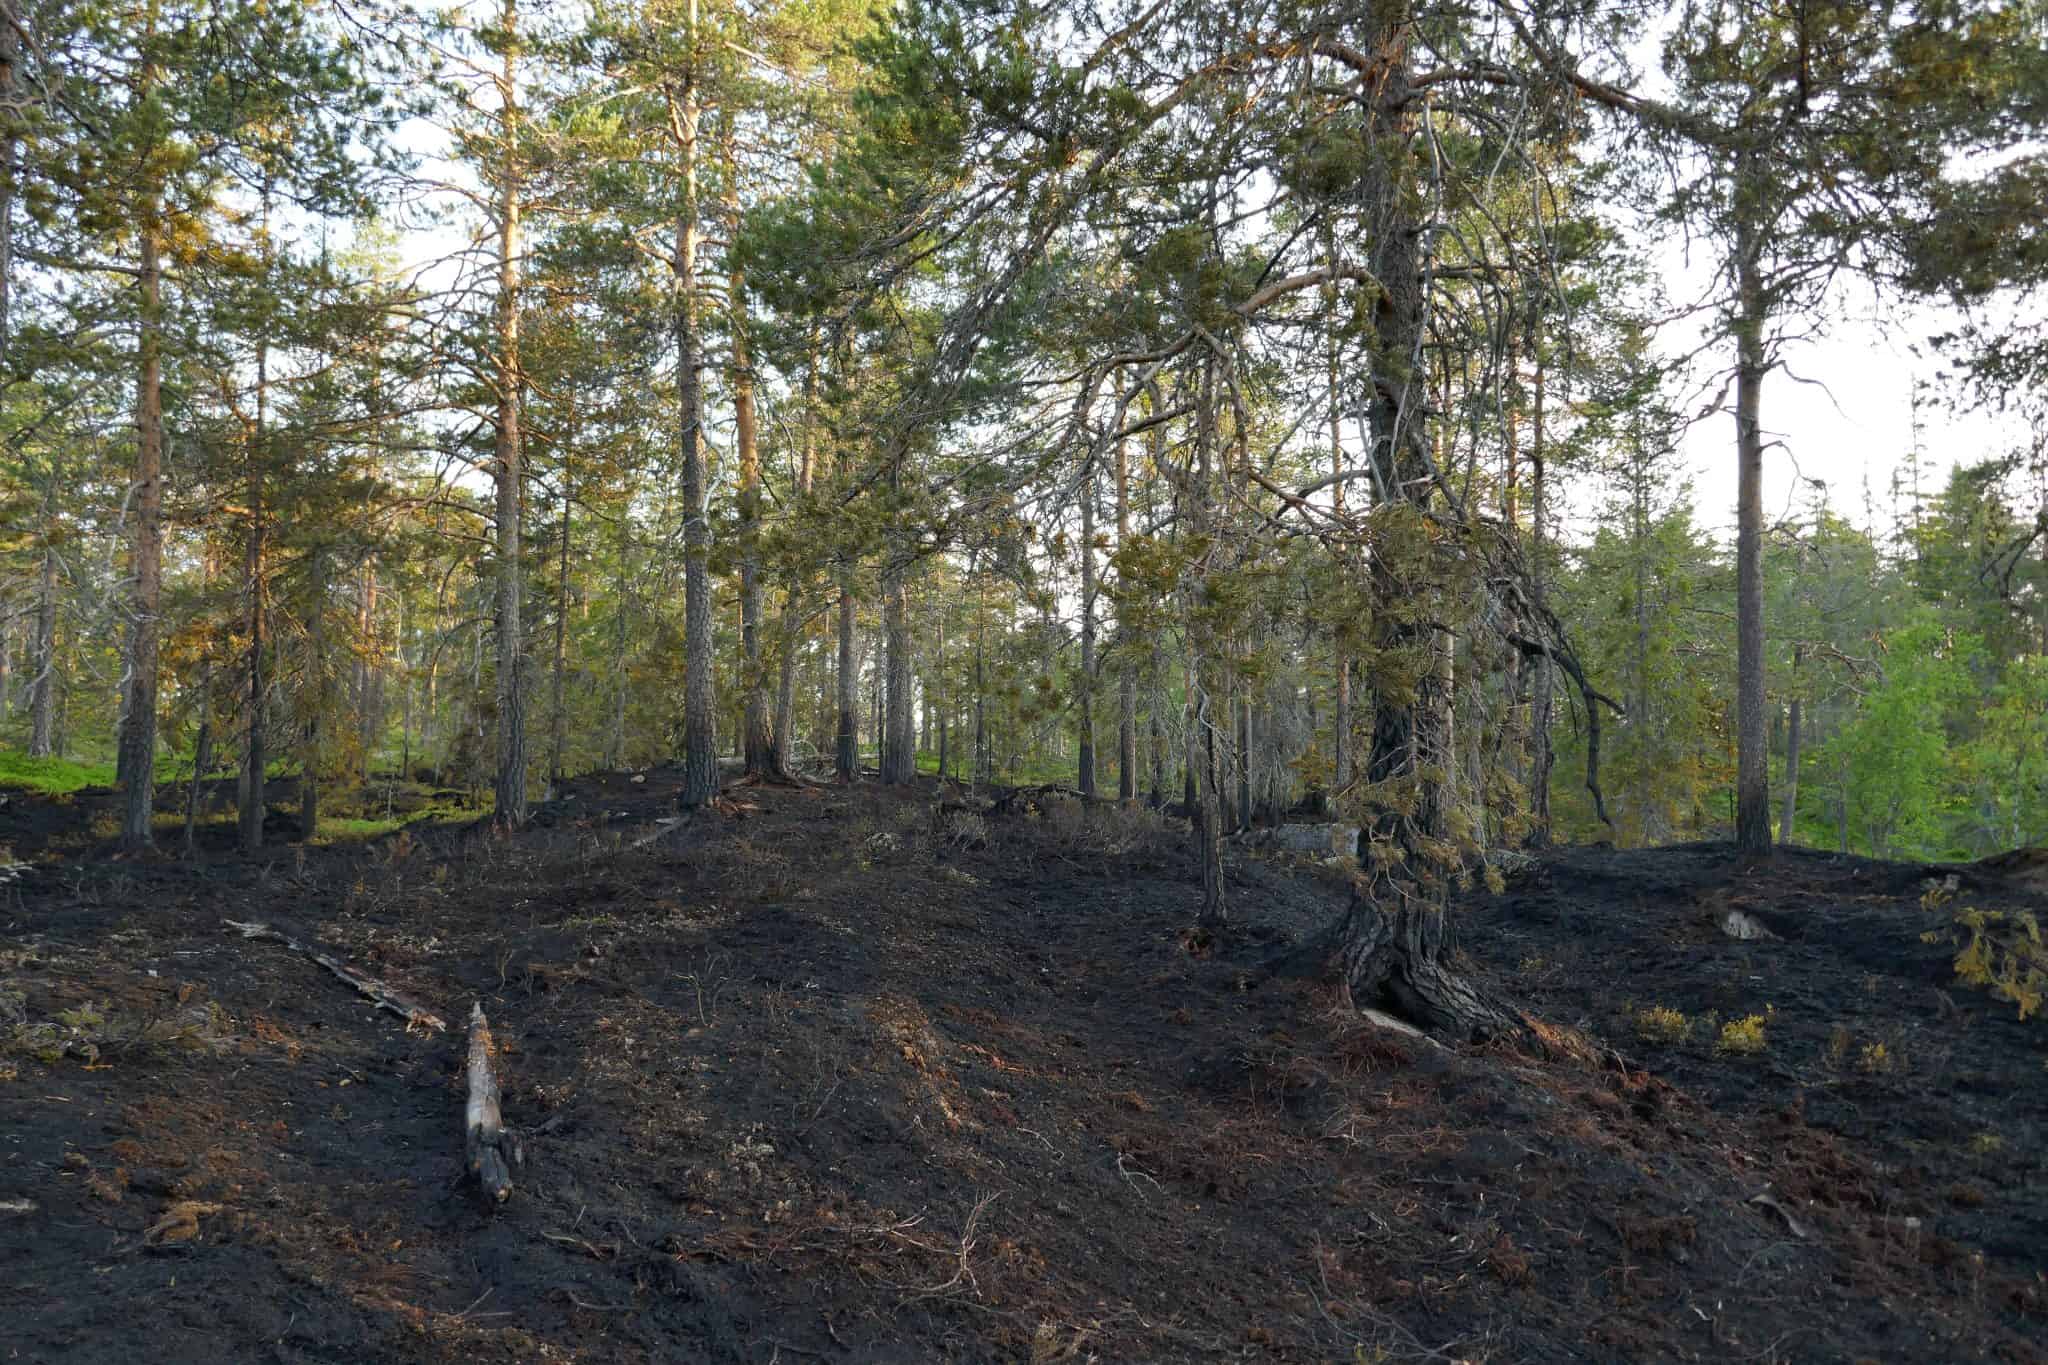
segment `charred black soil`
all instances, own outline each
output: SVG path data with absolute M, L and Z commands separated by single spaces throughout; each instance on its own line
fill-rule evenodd
M 41 855 L 0 914 L 0 1310 L 20 1360 L 1160 1361 L 2041 1360 L 2048 1329 L 2048 1035 L 2004 1004 L 1954 987 L 1920 869 L 1796 854 L 1744 869 L 1723 849 L 1561 852 L 1462 907 L 1457 930 L 1474 969 L 1547 1020 L 1607 1039 L 1635 1064 L 1603 1068 L 1487 1050 L 1455 1053 L 1366 1026 L 1326 990 L 1251 982 L 1251 967 L 1342 903 L 1336 880 L 1255 857 L 1232 863 L 1233 933 L 1213 946 L 1190 934 L 1196 870 L 1172 821 L 1055 801 L 1000 817 L 936 820 L 933 792 L 759 789 L 668 829 L 672 780 L 588 778 L 517 838 L 446 826 L 267 860 L 118 861 L 59 839 L 59 818 L 20 796 L 6 812 Z M 510 1203 L 493 1210 L 462 1184 L 460 1033 L 412 1034 L 299 954 L 226 933 L 225 920 L 282 919 L 457 1021 L 480 999 L 504 1048 L 505 1114 L 527 1149 Z M 1989 908 L 2042 908 L 2021 880 L 1979 873 L 1957 891 Z M 1762 1015 L 1762 1052 L 1721 1051 L 1719 1024 Z M 1776 937 L 1738 943 L 1717 927 L 1728 908 L 1755 915 Z M 1646 1010 L 1686 1023 L 1639 1037 Z

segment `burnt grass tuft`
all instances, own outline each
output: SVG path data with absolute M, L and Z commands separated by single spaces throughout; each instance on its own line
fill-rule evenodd
M 1456 932 L 1473 969 L 1551 1024 L 1620 1048 L 1622 1067 L 1439 1047 L 1369 1026 L 1321 987 L 1250 984 L 1252 967 L 1340 903 L 1333 879 L 1253 856 L 1231 864 L 1231 932 L 1190 938 L 1197 872 L 1175 821 L 1052 798 L 963 824 L 925 791 L 747 789 L 671 828 L 673 774 L 584 778 L 527 833 L 426 824 L 368 844 L 189 864 L 50 852 L 0 912 L 0 1305 L 21 1360 L 1162 1361 L 2041 1360 L 2048 1335 L 2048 1032 L 1952 982 L 1917 869 L 1798 853 L 1746 870 L 1723 849 L 1561 852 L 1461 908 Z M 461 1185 L 460 1036 L 411 1034 L 301 956 L 223 933 L 223 920 L 280 916 L 456 1020 L 481 999 L 503 1050 L 505 1114 L 527 1150 L 511 1202 L 492 1211 Z M 1714 1023 L 1663 1043 L 1638 1039 L 1630 1020 L 1653 1006 Z M 1714 1027 L 1765 1015 L 1762 1052 L 1717 1051 Z M 1988 883 L 1967 888 L 1985 906 L 2041 908 L 2036 892 Z M 1729 908 L 1755 915 L 1775 936 L 1737 943 L 1715 926 Z

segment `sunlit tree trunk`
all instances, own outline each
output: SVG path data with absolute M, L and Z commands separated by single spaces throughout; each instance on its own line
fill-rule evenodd
M 702 354 L 698 314 L 698 141 L 701 112 L 698 82 L 698 10 L 696 0 L 688 0 L 685 41 L 689 51 L 670 105 L 673 133 L 681 163 L 682 203 L 676 224 L 673 263 L 675 298 L 674 326 L 680 406 L 678 434 L 682 472 L 686 637 L 683 778 L 677 801 L 684 810 L 701 806 L 715 794 L 718 785 L 712 668 L 713 636 L 705 450 L 702 428 L 701 385 Z

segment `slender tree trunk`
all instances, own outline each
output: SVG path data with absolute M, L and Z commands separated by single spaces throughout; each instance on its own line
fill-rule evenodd
M 1096 566 L 1094 549 L 1096 484 L 1092 469 L 1084 479 L 1080 493 L 1082 526 L 1081 565 L 1082 584 L 1079 676 L 1077 689 L 1078 717 L 1078 787 L 1084 797 L 1092 799 L 1096 794 L 1096 760 L 1094 728 Z
M 699 41 L 697 0 L 689 0 L 685 40 L 689 47 L 677 98 L 671 103 L 673 130 L 681 162 L 683 201 L 676 229 L 673 269 L 676 295 L 674 328 L 681 406 L 679 434 L 683 489 L 686 652 L 683 781 L 676 800 L 683 809 L 695 809 L 711 799 L 718 787 L 712 666 L 713 634 L 705 453 L 702 429 L 701 386 L 702 353 L 699 333 L 697 259 L 699 246 L 698 167 L 699 96 L 696 45 Z
M 163 435 L 161 396 L 161 277 L 159 253 L 160 199 L 153 190 L 142 214 L 140 228 L 140 346 L 136 412 L 138 431 L 133 569 L 135 583 L 127 715 L 121 746 L 126 787 L 121 845 L 131 853 L 152 845 L 162 577 Z M 144 92 L 154 83 L 154 67 L 145 67 Z
M 1226 917 L 1226 894 L 1222 865 L 1222 766 L 1219 761 L 1218 725 L 1213 698 L 1203 672 L 1205 666 L 1211 678 L 1218 676 L 1216 644 L 1197 623 L 1192 584 L 1188 606 L 1190 727 L 1189 731 L 1190 783 L 1198 766 L 1203 770 L 1195 796 L 1197 845 L 1202 874 L 1201 923 L 1221 923 Z M 1197 414 L 1197 462 L 1193 508 L 1197 536 L 1205 536 L 1210 531 L 1212 484 L 1217 475 L 1215 455 L 1216 429 L 1214 359 L 1204 365 Z M 1222 727 L 1231 724 L 1227 705 L 1219 719 Z
M 408 657 L 409 643 L 412 639 L 410 598 L 401 591 L 400 598 L 400 616 L 396 646 L 398 667 L 402 681 L 401 722 L 401 761 L 399 769 L 401 781 L 410 782 L 413 778 L 411 759 L 413 748 L 413 720 L 414 686 L 413 666 Z
M 1788 710 L 1785 787 L 1779 834 L 1779 846 L 1788 847 L 1794 844 L 1802 741 L 1802 700 L 1798 690 L 1798 673 L 1802 662 L 1803 646 L 1795 645 L 1792 655 L 1794 687 Z
M 627 702 L 628 679 L 626 665 L 627 628 L 626 621 L 627 567 L 631 542 L 622 540 L 619 555 L 619 572 L 614 586 L 615 606 L 612 673 L 614 684 L 611 724 L 607 744 L 606 768 L 616 772 L 622 767 L 624 759 L 623 745 Z
M 238 825 L 240 846 L 249 854 L 261 850 L 266 807 L 267 680 L 265 666 L 267 620 L 266 541 L 267 534 L 266 471 L 268 456 L 267 402 L 268 396 L 268 337 L 258 337 L 257 349 L 254 423 L 244 432 L 245 479 L 249 518 L 244 557 L 245 591 L 248 597 L 249 654 L 247 664 L 246 729 L 238 794 Z M 266 270 L 268 265 L 270 188 L 266 179 L 262 196 Z
M 566 621 L 569 593 L 569 565 L 572 527 L 573 489 L 566 466 L 563 473 L 562 511 L 557 552 L 557 573 L 552 672 L 551 731 L 549 765 L 549 786 L 552 792 L 563 780 L 564 757 L 566 740 Z
M 323 756 L 321 727 L 327 703 L 326 621 L 327 614 L 326 547 L 316 544 L 308 555 L 308 600 L 307 615 L 308 647 L 300 723 L 300 840 L 311 843 L 318 831 L 320 785 Z
M 14 241 L 12 224 L 20 141 L 16 114 L 16 71 L 19 64 L 19 35 L 12 22 L 0 22 L 0 109 L 8 110 L 4 133 L 0 133 L 0 383 L 11 382 L 11 316 L 13 251 Z
M 858 775 L 858 674 L 855 647 L 855 611 L 851 583 L 852 567 L 843 567 L 839 592 L 837 618 L 837 672 L 836 681 L 838 718 L 835 754 L 835 769 L 840 780 L 851 783 Z
M 1240 682 L 1241 689 L 1237 707 L 1238 798 L 1237 828 L 1241 830 L 1250 829 L 1253 817 L 1253 792 L 1255 787 L 1253 737 L 1253 704 L 1249 682 Z
M 524 824 L 527 812 L 522 548 L 521 539 L 523 464 L 520 401 L 523 379 L 520 356 L 519 307 L 522 188 L 518 141 L 516 8 L 513 0 L 504 0 L 502 21 L 506 37 L 500 81 L 502 160 L 500 165 L 495 438 L 496 604 L 498 760 L 495 787 L 495 822 L 512 829 Z
M 1116 600 L 1117 612 L 1116 641 L 1118 665 L 1118 793 L 1120 802 L 1132 802 L 1136 797 L 1138 776 L 1137 681 L 1134 633 L 1128 625 L 1120 594 Z M 1116 456 L 1116 493 L 1117 546 L 1120 553 L 1128 547 L 1130 540 L 1128 454 L 1125 443 L 1119 441 Z
M 884 709 L 880 765 L 882 781 L 892 785 L 907 785 L 915 779 L 916 734 L 912 700 L 913 679 L 911 634 L 907 601 L 907 566 L 900 563 L 894 548 L 883 579 L 884 639 Z
M 1353 747 L 1352 738 L 1351 657 L 1340 630 L 1333 642 L 1334 697 L 1333 702 L 1333 786 L 1337 794 L 1345 793 L 1352 784 Z M 1325 289 L 1326 305 L 1334 317 L 1326 341 L 1327 414 L 1332 483 L 1332 509 L 1341 523 L 1346 507 L 1344 490 L 1339 361 L 1335 324 L 1336 292 L 1334 282 Z M 1325 227 L 1325 252 L 1333 267 L 1336 263 L 1334 233 Z
M 974 692 L 974 733 L 971 781 L 976 784 L 985 784 L 992 780 L 990 739 L 987 722 L 984 659 L 986 632 L 986 582 L 977 573 L 977 606 L 973 680 Z
M 32 663 L 36 671 L 29 689 L 30 734 L 29 753 L 31 757 L 50 757 L 53 751 L 55 707 L 58 558 L 55 547 L 54 489 L 46 491 L 44 540 L 38 580 L 33 656 Z
M 776 734 L 770 730 L 768 681 L 763 658 L 761 589 L 759 564 L 761 473 L 757 444 L 754 381 L 748 346 L 748 323 L 744 275 L 735 253 L 728 253 L 733 263 L 729 271 L 727 307 L 731 337 L 730 381 L 735 415 L 735 447 L 738 465 L 740 601 L 744 711 L 741 730 L 745 775 L 761 779 L 780 774 Z M 738 232 L 739 202 L 731 115 L 725 119 L 722 154 L 725 173 L 724 201 L 730 232 Z
M 377 624 L 378 582 L 374 564 L 366 559 L 362 569 L 357 636 L 356 681 L 361 782 L 367 787 L 373 775 L 375 749 L 382 733 L 380 670 L 380 635 Z
M 771 735 L 773 772 L 786 775 L 789 770 L 791 741 L 795 733 L 795 683 L 801 636 L 808 633 L 801 615 L 800 599 L 810 588 L 805 575 L 797 575 L 786 586 L 777 633 L 779 647 L 777 685 Z M 817 398 L 817 340 L 813 335 L 806 363 L 800 458 L 797 474 L 797 497 L 806 499 L 811 491 L 816 460 L 815 437 L 815 417 Z
M 204 780 L 212 765 L 212 702 L 213 666 L 210 648 L 203 658 L 197 705 L 198 722 L 194 750 L 193 768 L 188 788 L 181 844 L 183 856 L 189 859 L 197 856 L 196 827 Z M 210 561 L 206 577 L 211 578 L 212 572 Z
M 948 778 L 948 717 L 951 701 L 946 682 L 946 605 L 943 601 L 938 604 L 936 624 L 936 654 L 932 675 L 933 685 L 938 694 L 936 705 L 937 743 L 937 774 L 942 785 Z
M 1736 403 L 1738 478 L 1736 567 L 1737 591 L 1737 727 L 1736 844 L 1742 854 L 1766 853 L 1771 845 L 1769 798 L 1762 567 L 1762 443 L 1760 401 L 1766 365 L 1764 333 L 1767 304 L 1758 264 L 1760 247 L 1746 215 L 1738 216 L 1737 264 L 1738 288 Z M 1757 172 L 1746 165 L 1737 171 L 1743 193 Z
M 1165 700 L 1164 667 L 1156 641 L 1152 651 L 1152 681 L 1149 693 L 1150 780 L 1149 787 L 1149 804 L 1155 811 L 1163 807 L 1167 762 L 1167 742 L 1164 719 Z
M 1551 736 L 1555 688 L 1552 658 L 1546 653 L 1536 660 L 1532 690 L 1532 766 L 1529 791 L 1531 804 L 1529 845 L 1545 848 L 1551 840 L 1550 779 L 1554 758 Z M 1541 351 L 1537 352 L 1530 461 L 1532 506 L 1532 592 L 1539 611 L 1544 606 L 1546 506 L 1545 368 Z

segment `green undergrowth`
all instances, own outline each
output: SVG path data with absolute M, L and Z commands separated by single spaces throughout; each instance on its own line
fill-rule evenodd
M 0 750 L 0 788 L 36 791 L 49 794 L 68 794 L 87 787 L 112 785 L 115 774 L 114 763 L 89 764 L 58 757 L 32 758 L 20 751 Z

